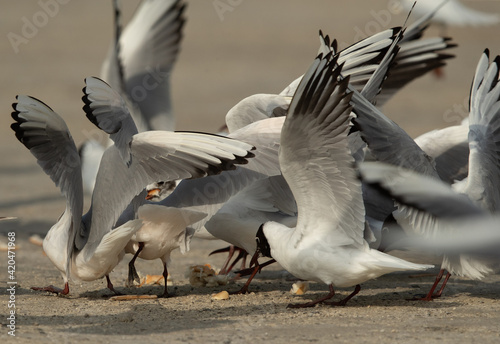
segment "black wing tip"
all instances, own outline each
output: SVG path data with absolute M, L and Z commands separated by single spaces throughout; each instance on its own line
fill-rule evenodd
M 438 59 L 441 60 L 455 58 L 456 56 L 457 55 L 446 53 L 439 53 L 438 55 Z
M 444 42 L 446 43 L 446 47 L 444 49 L 443 47 L 443 51 L 445 49 L 450 49 L 455 48 L 459 46 L 458 43 L 453 42 L 449 43 L 448 42 L 450 41 L 446 40 Z
M 492 63 L 496 64 L 498 67 L 500 64 L 500 55 L 497 55 L 494 59 Z
M 254 155 L 249 150 L 245 156 L 237 156 L 233 159 L 229 159 L 219 158 L 221 162 L 217 164 L 210 164 L 205 171 L 199 171 L 199 172 L 209 176 L 213 175 L 217 175 L 225 171 L 229 171 L 234 170 L 239 166 L 236 165 L 243 165 L 248 164 L 248 159 L 255 157 L 255 153 Z
M 12 107 L 14 111 L 10 113 L 12 118 L 13 119 L 18 122 L 26 122 L 26 120 L 22 118 L 19 117 L 20 111 L 17 110 L 17 107 L 18 103 L 12 103 Z
M 112 126 L 112 128 L 105 127 L 94 113 L 95 108 L 94 110 L 91 105 L 92 101 L 89 99 L 90 91 L 87 84 L 82 90 L 84 94 L 81 98 L 84 104 L 82 108 L 90 122 L 100 129 L 104 131 L 108 134 L 114 134 L 120 130 L 121 125 Z M 101 79 L 97 77 L 91 76 L 104 84 L 111 89 L 112 89 L 108 83 Z M 85 83 L 87 83 L 88 76 L 85 80 Z
M 405 27 L 404 30 L 402 26 L 396 26 L 389 29 L 393 30 L 392 31 L 393 38 L 394 37 L 398 35 L 402 32 L 403 32 L 403 34 L 406 29 Z
M 453 38 L 449 36 L 441 36 L 441 38 L 444 42 L 448 42 L 453 40 Z
M 255 157 L 255 155 L 252 151 L 255 150 L 257 148 L 253 147 L 250 152 L 249 150 L 248 152 L 247 150 L 247 154 L 243 157 L 238 157 L 234 160 L 233 160 L 235 164 L 246 164 L 248 163 L 248 159 L 251 159 Z
M 17 139 L 18 139 L 22 144 L 24 140 L 24 132 L 25 132 L 21 127 L 19 122 L 14 122 L 16 123 L 12 123 L 10 127 L 14 132 Z
M 187 20 L 186 19 L 184 16 L 186 10 L 188 6 L 188 3 L 184 1 L 178 1 L 177 4 L 179 15 L 179 17 L 182 16 L 182 21 L 183 23 Z
M 99 127 L 99 122 L 98 124 L 97 117 L 93 114 L 93 110 L 91 107 L 91 102 L 88 97 L 87 88 L 88 87 L 84 87 L 82 90 L 84 94 L 81 98 L 84 104 L 82 108 L 85 113 L 86 116 L 89 120 L 91 122 L 96 126 Z

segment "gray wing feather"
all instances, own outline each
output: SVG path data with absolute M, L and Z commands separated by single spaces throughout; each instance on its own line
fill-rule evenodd
M 80 158 L 74 142 L 64 120 L 49 107 L 37 99 L 22 95 L 17 95 L 17 103 L 13 104 L 14 111 L 11 116 L 16 122 L 11 125 L 19 141 L 28 148 L 44 171 L 52 180 L 66 198 L 72 219 L 72 224 L 69 231 L 69 237 L 66 250 L 69 258 L 75 249 L 82 249 L 84 242 L 84 235 L 82 231 L 81 220 L 83 209 L 83 190 Z M 69 260 L 66 269 L 69 277 Z
M 134 198 L 149 184 L 154 182 L 203 177 L 209 175 L 217 174 L 224 170 L 236 169 L 236 164 L 244 164 L 248 162 L 248 158 L 253 157 L 251 145 L 232 139 L 209 134 L 157 131 L 135 134 L 130 145 L 132 159 L 129 166 L 125 165 L 116 146 L 109 147 L 104 154 L 100 165 L 92 198 L 92 220 L 88 243 L 89 247 L 86 253 L 90 257 L 104 235 L 112 229 L 120 216 Z
M 500 194 L 497 189 L 500 184 L 500 91 L 499 73 L 500 56 L 496 57 L 493 62 L 489 65 L 489 51 L 485 50 L 478 64 L 471 91 L 469 125 L 469 173 L 466 193 L 474 200 L 480 203 L 486 209 L 493 212 L 500 212 Z
M 85 104 L 83 108 L 88 119 L 99 128 L 109 134 L 119 151 L 123 161 L 128 165 L 131 163 L 131 157 L 130 144 L 133 136 L 139 132 L 130 114 L 127 104 L 120 94 L 114 90 L 106 83 L 100 79 L 93 77 L 89 77 L 85 79 L 86 86 L 83 90 L 84 94 L 82 98 Z

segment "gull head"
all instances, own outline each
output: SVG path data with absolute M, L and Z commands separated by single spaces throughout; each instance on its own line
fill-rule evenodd
M 176 187 L 178 183 L 177 181 L 169 181 L 165 182 L 161 180 L 160 182 L 152 183 L 146 187 L 147 193 L 146 200 L 152 201 L 154 202 L 158 202 L 164 199 L 171 194 Z
M 260 255 L 265 257 L 272 258 L 271 253 L 271 249 L 268 241 L 263 231 L 264 225 L 263 223 L 259 228 L 256 235 L 257 250 L 256 252 L 260 253 Z

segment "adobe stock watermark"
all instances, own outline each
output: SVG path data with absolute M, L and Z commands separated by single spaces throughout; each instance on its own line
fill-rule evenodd
M 50 18 L 54 18 L 60 11 L 60 6 L 68 3 L 72 0 L 39 0 L 37 3 L 40 9 L 31 15 L 29 16 L 23 16 L 21 19 L 22 24 L 19 32 L 8 32 L 7 37 L 15 53 L 19 53 L 21 44 L 22 45 L 28 44 L 30 40 L 37 36 L 40 30 L 46 26 L 49 22 Z
M 16 238 L 15 236 L 15 232 L 8 232 L 7 257 L 7 272 L 8 276 L 7 287 L 7 295 L 10 297 L 7 303 L 8 311 L 6 319 L 7 323 L 8 335 L 15 336 L 16 326 L 16 287 L 17 283 L 15 274 L 16 268 L 15 251 L 16 247 L 15 242 Z
M 451 123 L 457 125 L 461 123 L 464 119 L 469 117 L 469 98 L 468 96 L 464 98 L 462 103 L 455 103 L 448 109 L 443 113 L 443 120 L 447 123 Z
M 163 84 L 170 74 L 170 70 L 162 70 L 162 65 L 158 65 L 155 67 L 147 66 L 141 80 L 130 90 L 130 94 L 131 100 L 137 103 L 144 101 L 147 97 L 149 92 L 154 90 Z
M 243 2 L 243 0 L 214 0 L 212 3 L 214 9 L 218 16 L 220 20 L 220 21 L 224 21 L 225 17 L 224 17 L 226 12 L 233 12 L 236 7 L 240 6 Z

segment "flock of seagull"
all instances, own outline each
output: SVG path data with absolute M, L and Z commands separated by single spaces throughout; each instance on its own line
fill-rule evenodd
M 186 4 L 181 0 L 143 0 L 131 21 L 122 31 L 119 6 L 115 0 L 116 36 L 103 67 L 102 78 L 86 77 L 82 97 L 87 118 L 110 137 L 106 146 L 90 141 L 78 149 L 63 119 L 41 100 L 20 94 L 13 106 L 11 129 L 66 198 L 66 210 L 44 238 L 43 251 L 64 277 L 64 288 L 48 287 L 32 289 L 68 294 L 70 280 L 90 281 L 106 277 L 109 288 L 117 293 L 108 277 L 127 252 L 134 255 L 129 265 L 129 283 L 139 278 L 134 266 L 135 259 L 162 260 L 165 286 L 162 296 L 168 297 L 167 270 L 172 250 L 189 251 L 191 238 L 220 239 L 231 245 L 230 253 L 240 250 L 239 259 L 251 253 L 250 269 L 242 269 L 239 275 L 252 274 L 241 292 L 246 292 L 252 276 L 275 261 L 298 279 L 328 284 L 330 293 L 320 299 L 289 307 L 310 307 L 318 304 L 343 305 L 360 291 L 360 283 L 391 272 L 429 269 L 432 265 L 412 263 L 386 253 L 393 249 L 408 249 L 443 254 L 441 270 L 425 301 L 440 296 L 450 275 L 479 279 L 492 272 L 498 259 L 500 194 L 496 186 L 500 184 L 500 56 L 490 59 L 488 48 L 480 56 L 470 91 L 470 116 L 459 125 L 430 132 L 414 140 L 380 109 L 400 89 L 416 78 L 445 65 L 455 44 L 447 37 L 422 37 L 438 8 L 434 8 L 409 25 L 387 29 L 339 51 L 336 42 L 320 32 L 320 48 L 310 67 L 279 94 L 256 94 L 242 100 L 226 113 L 227 134 L 175 132 L 170 102 L 168 74 L 172 69 L 180 49 Z M 134 90 L 155 68 L 162 71 L 162 79 L 139 99 Z M 355 287 L 354 291 L 341 301 L 331 301 L 335 287 Z M 90 210 L 83 215 L 84 189 L 92 193 Z M 434 291 L 446 272 L 446 278 L 438 292 Z M 269 262 L 259 263 L 261 257 L 270 257 Z

